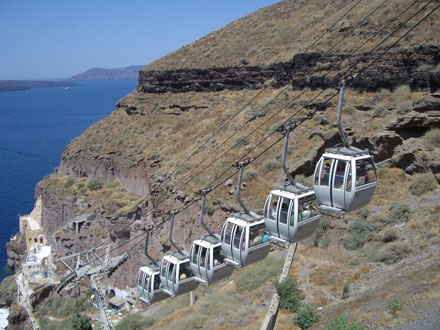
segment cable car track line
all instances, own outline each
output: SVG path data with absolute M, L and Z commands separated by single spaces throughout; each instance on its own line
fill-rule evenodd
M 378 60 L 384 55 L 424 21 L 440 8 L 440 3 L 409 29 L 400 37 L 388 47 L 367 66 L 362 69 L 354 79 L 358 77 L 362 74 Z M 371 50 L 368 54 L 370 54 L 399 30 L 408 22 L 426 8 L 430 4 L 435 1 L 432 0 L 427 3 L 419 10 L 403 23 L 402 23 L 391 33 Z M 144 235 L 147 232 L 144 232 L 110 250 L 109 253 L 118 249 L 121 247 L 126 245 L 132 241 Z M 281 137 L 264 150 L 253 159 L 254 161 L 260 157 L 280 141 L 284 138 Z M 196 198 L 178 209 L 178 213 L 182 211 L 196 203 L 201 198 Z M 236 171 L 220 183 L 213 187 L 212 190 L 213 191 L 235 175 L 239 171 Z M 276 130 L 271 133 L 246 154 L 248 154 L 254 150 L 276 131 Z M 165 220 L 154 225 L 151 231 L 153 231 L 161 226 L 169 220 Z M 324 89 L 307 104 L 307 105 L 315 99 L 325 91 Z M 327 99 L 327 102 L 339 93 L 337 92 Z M 293 115 L 285 121 L 285 123 L 292 119 Z M 229 171 L 229 167 L 220 177 Z M 306 105 L 299 109 L 298 111 L 302 110 Z M 219 178 L 218 176 L 214 181 L 215 183 Z M 410 8 L 406 8 L 404 12 L 405 12 Z M 305 118 L 300 124 L 306 120 Z M 403 14 L 402 12 L 399 16 Z M 146 211 L 148 211 L 148 207 Z

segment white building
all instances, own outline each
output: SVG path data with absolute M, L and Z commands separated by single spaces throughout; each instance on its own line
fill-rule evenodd
M 40 243 L 34 243 L 29 250 L 25 261 L 22 265 L 22 270 L 23 276 L 28 279 L 28 283 L 38 283 L 49 282 L 53 281 L 52 258 L 51 249 L 51 245 L 44 245 Z

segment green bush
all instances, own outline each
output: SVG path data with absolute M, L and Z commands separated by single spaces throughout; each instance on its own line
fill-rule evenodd
M 382 241 L 385 243 L 391 242 L 399 239 L 399 237 L 397 231 L 394 229 L 390 228 L 385 231 L 382 237 Z
M 135 314 L 129 314 L 120 321 L 116 326 L 116 330 L 141 330 L 153 325 L 150 321 L 149 323 L 147 318 L 142 315 L 138 313 Z
M 302 184 L 306 186 L 308 185 L 307 182 L 305 175 L 301 174 L 297 174 L 299 175 L 296 175 L 294 179 L 295 181 L 296 182 Z
M 352 258 L 346 263 L 350 266 L 355 266 L 359 265 L 360 261 L 359 263 L 359 259 L 355 258 Z
M 256 171 L 252 170 L 248 170 L 244 173 L 243 178 L 246 181 L 250 181 L 256 179 L 258 177 L 258 173 Z
M 85 315 L 77 315 L 73 318 L 72 322 L 72 326 L 74 330 L 92 330 L 92 326 L 88 319 L 89 318 Z
M 280 298 L 280 307 L 287 310 L 292 313 L 297 312 L 299 308 L 304 297 L 299 289 L 300 284 L 295 280 L 291 278 L 287 278 L 283 283 L 276 282 L 275 285 L 278 294 Z
M 241 290 L 254 290 L 258 288 L 267 282 L 272 280 L 280 274 L 283 266 L 283 260 L 268 256 L 263 260 L 252 265 L 248 266 L 241 271 L 236 281 L 237 288 Z
M 413 105 L 412 101 L 403 101 L 405 102 L 401 102 L 397 107 L 397 112 L 400 114 L 404 114 L 410 112 L 412 109 Z
M 89 190 L 96 191 L 102 189 L 104 187 L 104 183 L 99 181 L 90 181 L 87 186 Z
M 346 299 L 349 298 L 350 294 L 350 283 L 347 281 L 345 281 L 343 285 L 343 288 L 341 296 L 342 299 Z
M 302 329 L 306 329 L 310 327 L 315 323 L 320 321 L 320 317 L 317 313 L 316 310 L 316 306 L 311 304 L 303 304 L 299 310 L 295 318 L 294 317 L 294 322 Z
M 384 103 L 378 103 L 374 108 L 373 117 L 381 117 L 381 118 L 385 117 L 388 112 L 388 108 L 386 104 Z
M 262 167 L 262 169 L 265 174 L 266 174 L 272 171 L 281 167 L 281 166 L 280 162 L 276 161 L 272 159 L 267 159 L 263 162 Z
M 438 185 L 435 177 L 433 173 L 432 172 L 428 172 L 426 173 L 422 173 L 414 174 L 412 177 L 411 182 L 409 188 L 410 191 L 413 195 L 418 196 L 422 195 L 430 191 L 432 191 L 436 189 Z
M 347 233 L 344 238 L 344 247 L 348 250 L 353 250 L 361 248 L 367 241 L 371 239 L 371 233 L 372 229 L 370 225 L 366 221 L 362 219 L 355 219 L 349 225 Z
M 411 211 L 410 207 L 406 204 L 402 202 L 398 201 L 392 203 L 389 209 L 389 218 L 391 223 L 401 223 L 406 222 L 410 220 L 411 212 Z
M 401 309 L 402 307 L 402 303 L 399 299 L 395 298 L 391 300 L 390 300 L 387 305 L 390 312 L 392 314 L 395 316 L 396 316 Z
M 369 216 L 371 213 L 371 211 L 367 208 L 363 207 L 365 208 L 363 208 L 357 212 L 357 215 L 361 218 L 366 220 Z
M 403 242 L 393 242 L 386 245 L 379 249 L 373 259 L 374 261 L 379 262 L 383 262 L 387 264 L 392 264 L 397 262 L 401 260 L 408 255 L 412 251 L 409 245 Z
M 65 188 L 71 187 L 75 182 L 74 178 L 70 177 L 69 176 L 65 183 Z
M 330 221 L 330 219 L 322 217 L 320 221 L 319 225 L 313 235 L 313 239 L 315 247 L 327 248 L 329 244 L 328 232 L 331 228 Z
M 410 98 L 411 92 L 411 91 L 410 87 L 406 85 L 407 86 L 401 86 L 395 89 L 392 95 L 393 100 L 397 103 L 402 102 Z
M 375 230 L 380 230 L 388 224 L 390 223 L 390 218 L 382 214 L 378 213 L 373 213 L 368 216 L 367 221 Z
M 429 147 L 432 148 L 439 148 L 440 146 L 440 129 L 438 128 L 434 128 L 436 129 L 432 129 L 426 132 L 424 136 L 424 144 Z
M 324 330 L 362 330 L 366 329 L 362 324 L 354 321 L 353 322 L 349 322 L 345 316 L 340 316 L 333 317 L 330 321 L 323 329 Z

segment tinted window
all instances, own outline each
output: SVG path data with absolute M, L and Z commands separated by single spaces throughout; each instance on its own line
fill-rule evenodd
M 265 225 L 263 224 L 258 224 L 260 225 L 255 225 L 250 227 L 249 242 L 249 246 L 254 246 L 258 245 L 262 243 L 262 238 L 264 234 L 265 230 Z
M 267 215 L 266 215 L 268 219 L 275 220 L 276 220 L 276 216 L 278 200 L 278 196 L 272 196 L 271 200 L 270 201 Z
M 338 160 L 336 166 L 335 176 L 334 181 L 334 188 L 339 189 L 343 189 L 343 187 L 345 172 L 347 161 L 342 160 Z
M 233 244 L 235 248 L 239 248 L 240 243 L 240 239 L 243 228 L 239 226 L 238 225 L 234 236 L 234 240 Z
M 376 175 L 375 168 L 373 164 L 371 159 L 363 159 L 361 160 L 356 160 L 356 186 L 361 186 L 376 181 Z
M 283 198 L 281 205 L 280 212 L 280 223 L 287 224 L 288 211 L 289 207 L 290 201 L 289 199 Z
M 308 195 L 310 196 L 303 197 L 298 200 L 298 221 L 300 222 L 306 220 L 315 216 L 319 214 L 319 208 L 317 200 L 315 195 Z
M 329 186 L 330 172 L 331 167 L 332 159 L 324 159 L 324 160 L 321 171 L 320 178 L 320 185 L 323 186 Z
M 232 231 L 234 225 L 233 224 L 228 222 L 225 227 L 225 230 L 223 242 L 227 243 L 225 244 L 229 244 L 231 243 L 231 239 Z

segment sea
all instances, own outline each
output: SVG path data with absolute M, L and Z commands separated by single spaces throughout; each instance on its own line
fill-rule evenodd
M 18 217 L 29 213 L 33 210 L 35 185 L 45 176 L 52 173 L 55 167 L 59 165 L 62 154 L 65 148 L 71 141 L 94 123 L 105 117 L 115 110 L 115 106 L 122 97 L 133 91 L 137 84 L 137 80 L 112 80 L 110 81 L 78 81 L 81 86 L 66 88 L 62 87 L 42 88 L 37 88 L 24 91 L 0 92 L 0 248 L 0 280 L 7 276 L 6 265 L 7 258 L 5 245 L 19 229 Z

